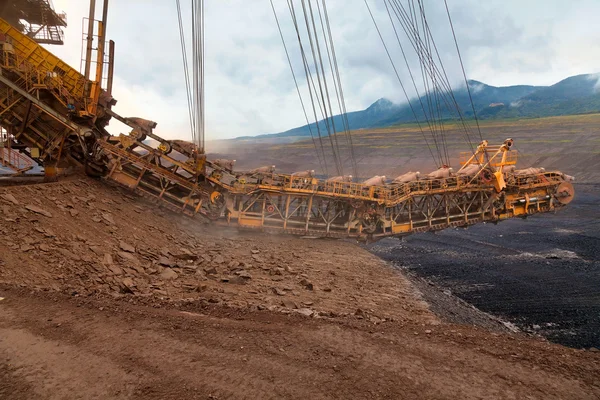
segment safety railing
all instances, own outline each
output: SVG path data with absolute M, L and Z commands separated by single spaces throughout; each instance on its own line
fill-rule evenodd
M 563 173 L 551 171 L 549 172 L 544 172 L 536 174 L 520 175 L 514 175 L 515 185 L 524 187 L 527 186 L 542 186 L 550 184 L 555 184 L 564 181 Z
M 10 44 L 6 52 L 4 63 L 5 67 L 11 67 L 18 71 L 24 72 L 29 71 L 29 78 L 27 82 L 28 90 L 37 85 L 45 85 L 59 92 L 66 93 L 75 101 L 81 104 L 85 104 L 85 86 L 87 81 L 84 76 L 47 50 L 30 37 L 20 32 L 4 20 L 0 18 L 0 32 L 4 37 L 5 43 Z
M 389 184 L 382 186 L 367 186 L 359 183 L 339 182 L 328 182 L 308 177 L 293 177 L 289 175 L 269 174 L 269 178 L 252 184 L 241 184 L 237 182 L 230 186 L 235 193 L 248 194 L 261 190 L 267 190 L 283 192 L 295 192 L 327 196 L 349 198 L 378 202 L 387 206 L 392 206 L 417 195 L 430 194 L 466 190 L 486 190 L 494 186 L 490 183 L 483 183 L 478 180 L 473 182 L 472 177 L 464 176 L 453 176 L 446 178 L 417 180 L 400 184 Z M 561 174 L 556 172 L 550 172 L 534 175 L 514 176 L 515 180 L 510 184 L 514 186 L 541 186 L 557 184 L 564 180 Z
M 490 160 L 489 165 L 493 167 L 499 167 L 505 165 L 516 165 L 518 157 L 517 151 L 507 151 L 505 160 L 503 163 L 501 154 L 492 159 L 490 159 L 492 155 L 496 153 L 499 149 L 488 147 L 485 153 L 478 154 L 471 160 L 473 156 L 473 152 L 461 152 L 459 155 L 459 161 L 460 165 L 471 164 L 475 164 L 484 165 Z
M 17 151 L 8 147 L 4 147 L 0 143 L 0 165 L 11 169 L 17 172 L 24 172 L 33 168 L 34 167 L 33 160 Z
M 235 182 L 231 187 L 235 193 L 248 194 L 261 190 L 302 193 L 362 200 L 373 201 L 390 206 L 405 200 L 412 196 L 420 194 L 458 190 L 468 186 L 472 188 L 479 185 L 471 184 L 469 178 L 463 177 L 453 177 L 438 179 L 419 180 L 400 184 L 390 184 L 382 186 L 368 186 L 360 183 L 344 182 L 329 182 L 310 177 L 295 177 L 290 175 L 276 174 L 268 174 L 257 183 L 243 183 Z

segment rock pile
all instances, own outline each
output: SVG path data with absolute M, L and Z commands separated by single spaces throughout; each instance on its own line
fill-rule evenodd
M 340 241 L 321 241 L 257 234 L 244 234 L 232 229 L 206 228 L 201 222 L 160 210 L 128 193 L 88 179 L 52 184 L 0 188 L 0 206 L 2 222 L 0 226 L 0 282 L 23 285 L 41 290 L 60 290 L 79 296 L 108 293 L 117 297 L 132 298 L 149 297 L 171 301 L 193 301 L 199 299 L 240 307 L 276 310 L 310 316 L 320 313 L 324 315 L 353 314 L 357 308 L 366 310 L 379 321 L 402 316 L 407 318 L 410 313 L 429 314 L 424 303 L 406 302 L 415 296 L 410 285 L 376 258 L 354 245 Z

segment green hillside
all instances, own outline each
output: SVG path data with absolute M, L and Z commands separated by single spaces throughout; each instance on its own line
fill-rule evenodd
M 496 87 L 474 80 L 468 81 L 474 107 L 471 104 L 468 92 L 464 86 L 453 91 L 453 97 L 465 118 L 473 118 L 473 107 L 479 119 L 535 118 L 600 112 L 600 74 L 586 74 L 570 77 L 550 86 L 532 86 L 524 85 L 501 87 Z M 347 113 L 350 130 L 366 128 L 379 128 L 388 126 L 415 122 L 415 115 L 408 104 L 396 104 L 383 97 L 364 110 Z M 321 135 L 327 135 L 328 130 L 324 120 L 317 124 L 306 125 L 280 133 L 269 135 L 262 135 L 258 137 L 274 136 L 278 137 L 295 136 L 309 136 L 312 132 L 314 136 L 320 131 Z M 411 100 L 418 120 L 422 122 L 431 117 L 425 106 L 425 112 L 420 104 L 427 104 L 427 95 Z M 442 119 L 451 120 L 458 119 L 457 112 L 442 101 L 440 107 Z M 343 120 L 341 114 L 332 118 L 336 133 L 343 130 Z

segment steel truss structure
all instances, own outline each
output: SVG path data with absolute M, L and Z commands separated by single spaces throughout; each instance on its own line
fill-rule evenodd
M 0 19 L 0 117 L 0 125 L 10 136 L 12 147 L 44 166 L 47 175 L 50 179 L 64 166 L 76 165 L 85 166 L 88 173 L 125 186 L 174 211 L 241 228 L 312 236 L 368 240 L 500 220 L 556 210 L 571 202 L 574 193 L 568 177 L 559 171 L 533 170 L 523 173 L 514 170 L 516 158 L 511 150 L 512 139 L 494 147 L 483 141 L 476 152 L 463 156 L 461 170 L 442 178 L 414 179 L 403 183 L 377 186 L 348 182 L 333 182 L 314 178 L 267 172 L 238 171 L 206 159 L 205 155 L 187 142 L 165 140 L 153 133 L 156 123 L 148 120 L 122 117 L 110 109 L 116 102 L 109 94 L 41 46 L 23 32 Z M 104 128 L 112 117 L 131 127 L 131 133 L 112 137 Z M 146 138 L 154 138 L 157 145 L 147 145 Z M 476 171 L 472 173 L 460 173 L 473 165 Z

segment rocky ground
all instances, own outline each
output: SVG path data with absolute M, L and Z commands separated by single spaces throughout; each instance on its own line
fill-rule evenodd
M 58 183 L 0 188 L 0 399 L 133 398 L 147 399 L 268 398 L 558 398 L 594 399 L 600 397 L 600 353 L 570 349 L 521 333 L 510 333 L 504 324 L 423 282 L 420 290 L 398 271 L 354 243 L 244 233 L 212 227 L 159 209 L 128 193 L 93 180 L 78 177 Z
M 426 303 L 403 300 L 416 298 L 416 290 L 396 273 L 385 267 L 381 260 L 350 243 L 339 241 L 300 239 L 286 236 L 260 235 L 204 226 L 202 222 L 163 211 L 126 192 L 89 179 L 76 179 L 66 183 L 19 186 L 0 188 L 0 200 L 3 222 L 0 228 L 0 282 L 41 290 L 63 291 L 76 296 L 87 296 L 99 293 L 109 293 L 116 297 L 133 298 L 155 298 L 172 301 L 193 301 L 198 299 L 226 305 L 304 313 L 345 314 L 361 310 L 372 319 L 430 317 Z

